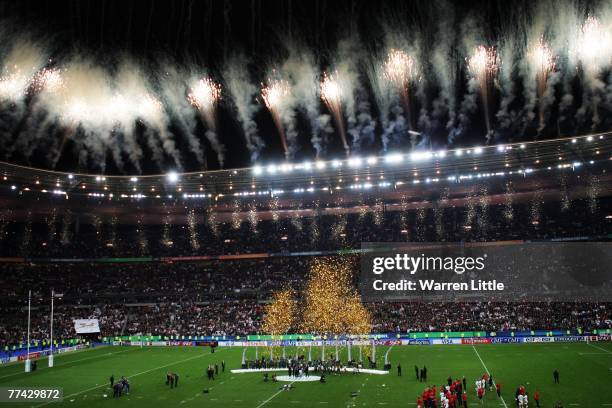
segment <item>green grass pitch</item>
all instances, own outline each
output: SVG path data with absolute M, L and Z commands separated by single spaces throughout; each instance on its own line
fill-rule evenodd
M 474 380 L 488 370 L 502 386 L 503 402 L 492 391 L 486 394 L 482 407 L 514 407 L 514 389 L 523 383 L 531 397 L 536 389 L 541 393 L 542 406 L 551 408 L 556 401 L 561 401 L 564 407 L 612 407 L 609 392 L 612 386 L 612 343 L 552 343 L 547 344 L 454 345 L 428 346 L 395 346 L 389 350 L 389 359 L 393 367 L 388 375 L 350 374 L 330 375 L 326 384 L 313 383 L 295 383 L 292 390 L 280 392 L 281 383 L 263 382 L 263 374 L 231 374 L 230 369 L 239 368 L 243 348 L 220 348 L 212 355 L 209 348 L 103 347 L 56 356 L 55 368 L 48 368 L 46 359 L 40 360 L 38 371 L 27 374 L 23 372 L 23 363 L 0 367 L 0 387 L 24 386 L 61 386 L 64 391 L 64 403 L 0 404 L 0 408 L 14 406 L 117 407 L 234 407 L 238 408 L 287 407 L 414 407 L 417 395 L 426 385 L 416 381 L 413 367 L 427 365 L 429 384 L 443 385 L 449 375 L 460 378 L 465 375 L 468 380 L 468 407 L 480 406 L 475 395 Z M 116 379 L 124 375 L 130 379 L 131 394 L 114 401 L 107 380 L 112 373 Z M 226 370 L 213 381 L 208 381 L 205 374 L 206 366 L 226 361 Z M 178 388 L 172 389 L 165 385 L 165 374 L 168 369 L 181 375 Z M 389 348 L 377 347 L 377 358 L 380 368 L 384 354 Z M 552 371 L 559 369 L 561 385 L 553 384 Z M 400 362 L 404 376 L 398 377 L 396 367 Z M 247 356 L 254 358 L 254 348 L 249 348 Z M 287 348 L 287 354 L 295 354 L 295 349 Z M 532 397 L 529 407 L 536 407 Z M 350 395 L 353 391 L 359 392 L 355 398 Z M 347 350 L 341 349 L 344 360 Z M 335 351 L 328 347 L 325 354 Z M 210 393 L 202 392 L 209 387 Z

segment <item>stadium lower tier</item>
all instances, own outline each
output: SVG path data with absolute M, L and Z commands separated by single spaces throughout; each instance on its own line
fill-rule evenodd
M 576 330 L 612 329 L 612 303 L 499 303 L 491 302 L 471 303 L 399 302 L 395 303 L 366 303 L 372 315 L 371 333 L 400 333 L 437 331 L 450 332 L 477 330 L 481 331 Z M 67 339 L 76 337 L 73 320 L 92 318 L 100 320 L 100 337 L 143 334 L 171 336 L 238 335 L 260 334 L 264 305 L 255 301 L 243 301 L 216 303 L 175 302 L 149 304 L 67 305 L 60 305 L 54 312 L 54 335 L 56 339 L 61 338 Z M 4 307 L 1 311 L 3 318 L 0 328 L 2 347 L 26 342 L 27 310 Z M 32 311 L 31 338 L 38 341 L 49 340 L 50 319 L 49 309 L 38 303 Z M 288 332 L 297 332 L 300 328 L 294 328 Z

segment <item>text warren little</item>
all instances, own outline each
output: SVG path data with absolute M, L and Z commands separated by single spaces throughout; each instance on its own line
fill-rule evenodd
M 439 282 L 432 280 L 419 280 L 415 281 L 403 279 L 396 282 L 385 282 L 381 280 L 377 280 L 373 281 L 373 288 L 377 291 L 441 291 L 503 291 L 505 287 L 504 283 L 493 280 L 472 280 L 468 282 Z

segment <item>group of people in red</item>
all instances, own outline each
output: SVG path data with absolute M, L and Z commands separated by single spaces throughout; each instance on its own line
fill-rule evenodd
M 468 404 L 467 399 L 467 386 L 465 377 L 462 379 L 454 379 L 449 376 L 446 385 L 441 385 L 438 389 L 435 385 L 427 387 L 417 399 L 417 408 L 462 408 L 460 407 L 467 408 Z
M 417 408 L 468 408 L 468 397 L 466 380 L 465 376 L 461 379 L 453 379 L 449 375 L 446 385 L 441 385 L 438 389 L 435 385 L 426 387 L 418 397 L 416 402 Z M 493 377 L 488 372 L 475 381 L 475 386 L 476 395 L 481 404 L 487 389 L 492 392 L 494 388 L 498 398 L 501 398 L 501 384 L 493 381 Z M 516 389 L 515 398 L 516 404 L 518 408 L 528 408 L 529 398 L 524 386 L 522 385 Z M 536 408 L 540 408 L 540 396 L 537 390 L 533 393 L 533 399 L 536 405 Z
M 522 408 L 528 408 L 529 401 L 529 397 L 524 385 L 520 385 L 516 390 L 515 395 L 515 402 L 517 407 Z M 533 394 L 533 399 L 536 405 L 536 408 L 540 408 L 540 395 L 537 388 Z

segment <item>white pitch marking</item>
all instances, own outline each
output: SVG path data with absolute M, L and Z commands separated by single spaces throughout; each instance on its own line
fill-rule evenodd
M 174 362 L 154 368 L 138 373 L 132 375 L 128 375 L 128 377 L 135 377 L 141 375 L 164 368 L 168 367 L 188 361 L 203 357 L 209 355 L 205 354 L 201 354 L 189 358 Z M 69 395 L 63 398 L 68 398 L 82 394 L 89 391 L 94 390 L 107 385 L 108 384 L 97 386 L 86 389 Z M 51 401 L 41 404 L 35 407 L 40 407 L 48 405 L 56 401 Z M 219 350 L 220 353 L 224 350 Z
M 474 345 L 472 344 L 473 349 L 481 363 L 483 367 L 489 376 L 491 376 L 490 372 L 489 371 Z M 508 408 L 503 397 L 500 397 L 505 408 Z M 495 383 L 495 381 L 492 382 Z
M 284 391 L 284 388 L 281 388 L 281 389 L 271 396 L 271 397 L 264 401 L 259 405 L 255 408 L 259 408 L 265 405 L 266 404 L 278 395 Z M 293 384 L 296 381 L 289 383 L 289 386 Z
M 612 351 L 610 351 L 601 347 L 594 345 L 591 343 L 586 343 L 589 345 L 606 353 L 607 354 L 612 354 Z
M 94 359 L 102 357 L 106 357 L 112 355 L 123 353 L 128 351 L 132 351 L 132 349 L 128 349 L 113 353 L 100 354 L 95 356 L 91 356 L 86 358 L 79 359 L 66 362 L 60 362 L 55 364 L 56 368 L 58 366 L 64 366 L 68 365 L 72 363 L 83 361 Z M 18 375 L 24 374 L 25 373 L 21 371 L 19 372 L 10 374 L 2 376 L 0 376 L 0 379 L 11 377 Z M 69 354 L 67 355 L 70 355 L 70 351 Z M 58 354 L 53 354 L 56 355 Z

